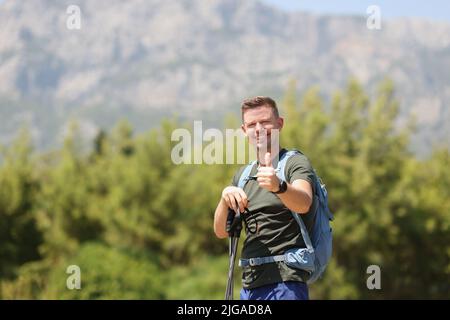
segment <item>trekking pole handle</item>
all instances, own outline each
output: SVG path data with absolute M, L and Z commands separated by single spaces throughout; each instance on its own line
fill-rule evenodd
M 234 210 L 230 209 L 228 209 L 228 214 L 226 224 L 226 229 L 227 233 L 231 236 L 231 228 L 235 215 L 235 214 Z
M 235 212 L 233 209 L 229 208 L 228 210 L 228 214 L 226 224 L 226 230 L 228 233 L 230 237 L 239 237 L 242 229 L 242 222 L 241 215 L 238 208 Z

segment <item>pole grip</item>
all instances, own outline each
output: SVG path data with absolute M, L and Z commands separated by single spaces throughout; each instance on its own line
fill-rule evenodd
M 231 237 L 235 237 L 239 238 L 242 228 L 242 217 L 238 208 L 235 212 L 234 210 L 229 208 L 228 213 L 226 225 L 226 230 L 228 233 L 230 238 Z
M 228 214 L 226 224 L 226 230 L 230 237 L 232 236 L 231 231 L 232 231 L 232 227 L 235 216 L 236 215 L 233 209 L 229 208 L 228 210 Z

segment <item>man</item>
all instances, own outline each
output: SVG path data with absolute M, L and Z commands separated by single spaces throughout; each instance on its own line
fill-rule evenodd
M 237 187 L 239 178 L 245 167 L 241 168 L 235 175 L 231 186 L 227 186 L 223 191 L 221 199 L 215 211 L 214 224 L 214 231 L 218 238 L 227 238 L 226 223 L 229 208 L 239 209 L 250 228 L 257 232 L 247 232 L 241 255 L 242 259 L 280 255 L 289 249 L 305 247 L 298 224 L 293 217 L 291 211 L 301 215 L 308 230 L 312 228 L 313 213 L 309 212 L 313 202 L 313 186 L 314 172 L 307 158 L 302 154 L 295 155 L 289 158 L 286 164 L 285 171 L 286 182 L 282 181 L 276 176 L 275 167 L 278 160 L 286 150 L 279 147 L 278 143 L 271 143 L 273 133 L 281 132 L 285 120 L 280 116 L 275 102 L 272 98 L 259 96 L 244 101 L 241 108 L 243 123 L 241 127 L 244 133 L 249 139 L 249 143 L 256 148 L 257 158 L 257 164 L 252 169 L 250 175 L 258 178 L 247 181 L 243 189 Z M 281 300 L 308 299 L 308 288 L 306 284 L 308 273 L 302 270 L 290 268 L 283 261 L 253 266 L 244 266 L 242 284 L 241 299 Z M 244 213 L 246 207 L 250 213 Z

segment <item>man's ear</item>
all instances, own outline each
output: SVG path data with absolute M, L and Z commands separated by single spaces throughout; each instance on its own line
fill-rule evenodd
M 279 128 L 280 132 L 283 127 L 284 123 L 284 118 L 282 117 L 278 117 L 277 121 Z

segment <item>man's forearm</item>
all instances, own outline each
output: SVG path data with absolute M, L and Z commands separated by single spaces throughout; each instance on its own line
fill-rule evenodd
M 298 189 L 291 184 L 287 184 L 287 191 L 281 194 L 277 194 L 280 199 L 287 208 L 294 212 L 299 213 L 307 213 L 312 203 L 312 199 L 310 197 L 307 193 L 303 191 Z
M 222 197 L 216 209 L 214 219 L 214 231 L 217 237 L 223 239 L 221 238 L 225 238 L 229 235 L 226 231 L 226 222 L 228 214 L 228 207 Z

